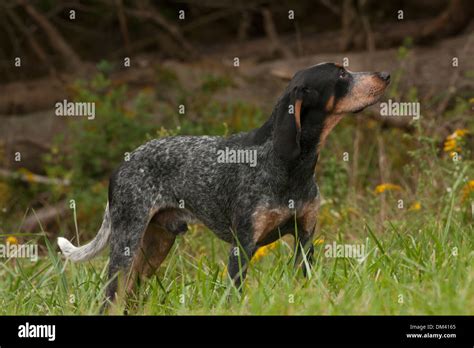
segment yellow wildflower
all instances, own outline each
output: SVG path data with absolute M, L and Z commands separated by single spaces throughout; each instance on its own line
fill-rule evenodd
M 275 242 L 259 248 L 255 253 L 251 261 L 251 262 L 255 262 L 257 261 L 268 254 L 272 249 L 276 248 L 278 241 L 275 241 Z M 226 276 L 227 274 L 227 268 L 225 265 L 223 270 L 222 270 L 221 276 Z
M 467 184 L 463 187 L 462 192 L 462 196 L 461 201 L 463 202 L 469 197 L 472 192 L 474 192 L 474 180 L 471 180 L 467 182 Z
M 469 134 L 469 130 L 467 129 L 457 129 L 453 134 L 457 137 L 462 137 L 466 135 L 467 134 Z
M 454 158 L 454 156 L 459 155 L 456 151 L 452 151 L 449 153 L 449 157 Z M 458 151 L 462 150 L 458 148 Z
M 455 149 L 456 153 L 461 151 L 461 149 L 458 145 L 458 140 L 462 139 L 465 135 L 469 133 L 470 132 L 466 129 L 456 129 L 453 133 L 447 136 L 445 141 L 444 144 L 444 151 L 452 153 Z
M 400 191 L 403 189 L 398 185 L 393 184 L 389 183 L 385 183 L 387 184 L 381 184 L 375 187 L 375 193 L 378 194 L 382 193 L 386 191 Z
M 18 243 L 18 241 L 16 237 L 12 236 L 8 236 L 6 239 L 6 243 L 12 245 L 17 245 Z
M 35 174 L 34 174 L 27 169 L 25 168 L 20 168 L 18 171 L 27 182 L 32 183 L 36 182 L 37 181 L 36 178 Z
M 315 245 L 319 245 L 324 243 L 324 239 L 317 239 L 313 241 L 314 246 Z
M 269 244 L 258 249 L 254 255 L 252 261 L 257 261 L 268 254 L 269 252 L 277 246 L 277 242 L 272 242 L 274 243 Z
M 447 152 L 451 152 L 454 150 L 455 150 L 459 151 L 460 149 L 457 145 L 457 143 L 455 139 L 449 139 L 444 142 L 444 151 Z
M 409 208 L 409 211 L 417 211 L 421 209 L 421 203 L 419 201 L 415 201 Z

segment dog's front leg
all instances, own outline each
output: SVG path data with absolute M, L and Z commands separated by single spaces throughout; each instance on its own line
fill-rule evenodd
M 230 252 L 228 266 L 228 273 L 233 282 L 235 287 L 240 291 L 242 291 L 242 284 L 246 276 L 248 265 L 256 250 L 256 246 L 254 242 L 249 242 L 242 244 L 238 243 L 233 244 L 232 248 Z
M 308 268 L 311 269 L 313 261 L 314 248 L 313 243 L 313 237 L 314 233 L 300 228 L 299 233 L 295 233 L 295 266 L 301 266 L 304 276 L 307 277 Z
M 295 265 L 301 265 L 304 275 L 306 278 L 308 270 L 312 266 L 314 250 L 313 239 L 316 223 L 317 213 L 319 206 L 319 200 L 317 196 L 314 200 L 304 206 L 302 213 L 297 220 L 297 228 L 295 232 Z

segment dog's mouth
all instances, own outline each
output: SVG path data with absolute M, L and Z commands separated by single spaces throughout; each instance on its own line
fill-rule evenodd
M 364 98 L 364 102 L 361 104 L 356 106 L 351 110 L 348 112 L 355 114 L 362 112 L 364 109 L 375 104 L 379 101 L 382 96 L 384 91 L 385 91 L 385 87 L 378 89 L 374 91 L 370 91 L 370 93 Z
M 382 79 L 375 73 L 359 73 L 354 75 L 355 77 L 350 90 L 349 93 L 338 101 L 334 109 L 334 113 L 338 114 L 343 113 L 359 113 L 368 107 L 378 102 L 384 93 L 389 83 L 389 78 Z
M 389 83 L 388 82 L 385 86 L 377 88 L 377 89 L 370 91 L 368 99 L 368 101 L 365 105 L 355 109 L 352 113 L 359 113 L 365 109 L 366 108 L 377 103 L 381 98 L 385 91 Z

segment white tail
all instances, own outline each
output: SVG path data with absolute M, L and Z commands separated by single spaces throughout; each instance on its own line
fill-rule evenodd
M 87 244 L 80 247 L 76 247 L 68 240 L 64 238 L 60 237 L 57 240 L 58 245 L 62 252 L 65 257 L 75 262 L 80 261 L 85 261 L 94 258 L 101 251 L 105 248 L 109 239 L 111 231 L 111 224 L 108 203 L 104 214 L 104 218 L 100 229 L 98 233 L 94 239 Z

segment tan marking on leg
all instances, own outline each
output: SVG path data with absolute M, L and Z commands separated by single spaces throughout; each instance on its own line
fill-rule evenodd
M 252 216 L 253 222 L 253 235 L 255 243 L 257 243 L 265 238 L 266 235 L 291 217 L 291 213 L 289 209 L 281 208 L 269 209 L 265 207 L 258 207 Z
M 166 224 L 173 221 L 174 220 L 178 219 L 178 211 L 175 209 L 166 209 L 168 210 L 163 210 L 153 216 L 150 223 L 151 225 L 166 226 Z
M 176 236 L 169 232 L 165 229 L 155 223 L 150 223 L 143 237 L 139 248 L 136 254 L 131 268 L 126 278 L 125 287 L 127 294 L 133 294 L 137 284 L 138 277 L 143 278 L 149 277 L 154 274 L 166 257 L 174 243 Z
M 153 275 L 159 267 L 166 257 L 174 243 L 176 236 L 162 227 L 152 223 L 148 227 L 143 238 L 134 263 L 134 270 L 143 277 L 149 277 Z
M 301 224 L 304 231 L 308 233 L 312 233 L 315 227 L 317 215 L 320 203 L 319 196 L 312 201 L 305 204 L 302 209 L 300 214 L 298 214 L 298 219 Z

